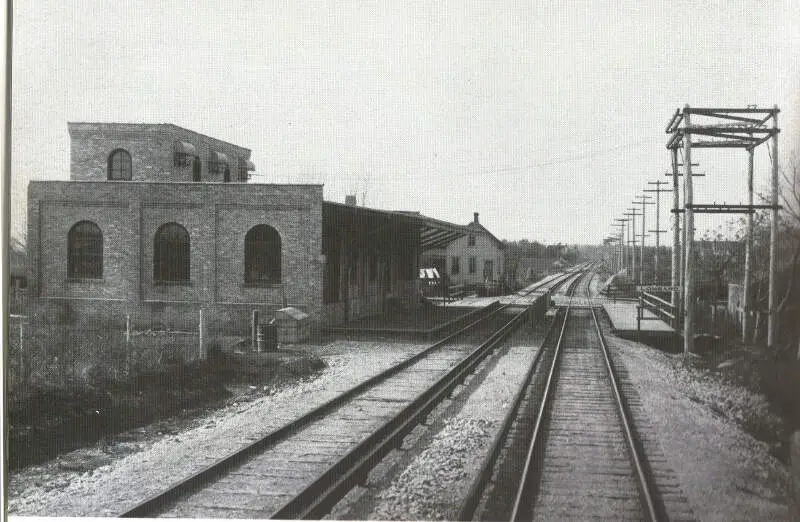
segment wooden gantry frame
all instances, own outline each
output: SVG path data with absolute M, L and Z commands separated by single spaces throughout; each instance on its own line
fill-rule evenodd
M 751 274 L 752 270 L 753 214 L 757 209 L 771 209 L 767 344 L 771 347 L 775 343 L 777 321 L 775 281 L 776 270 L 778 206 L 778 108 L 764 109 L 752 107 L 742 108 L 694 108 L 687 105 L 682 110 L 678 108 L 665 129 L 670 136 L 666 146 L 671 154 L 674 205 L 673 206 L 674 220 L 672 278 L 672 304 L 675 308 L 677 317 L 684 317 L 684 352 L 692 353 L 694 348 L 695 278 L 694 217 L 695 213 L 744 213 L 748 215 L 743 293 L 742 336 L 746 338 L 749 327 L 752 304 Z M 748 152 L 748 203 L 735 205 L 695 203 L 693 197 L 692 148 L 742 148 Z M 753 200 L 753 158 L 755 148 L 771 139 L 772 143 L 771 201 L 769 205 L 754 205 Z M 683 150 L 684 206 L 679 208 L 679 188 L 678 151 Z M 683 243 L 681 251 L 680 231 L 680 214 L 684 214 Z

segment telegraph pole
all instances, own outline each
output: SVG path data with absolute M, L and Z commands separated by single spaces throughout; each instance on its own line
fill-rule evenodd
M 778 167 L 779 163 L 778 154 L 778 129 L 777 114 L 779 110 L 776 104 L 772 115 L 773 121 L 772 148 L 771 204 L 770 251 L 769 272 L 768 279 L 769 283 L 768 296 L 768 320 L 767 345 L 770 349 L 774 346 L 777 328 L 777 317 L 775 284 L 777 263 L 777 239 L 779 210 L 778 199 Z
M 618 245 L 619 265 L 618 264 L 620 271 L 624 266 L 626 261 L 625 250 L 625 223 L 629 220 L 625 219 L 621 219 L 617 218 L 614 225 L 620 227 L 619 232 L 619 241 Z
M 692 144 L 690 128 L 691 128 L 689 105 L 687 104 L 684 109 L 684 116 L 685 126 L 683 143 L 684 147 L 684 155 L 685 171 L 684 186 L 685 196 L 684 200 L 685 220 L 685 272 L 684 307 L 685 311 L 684 332 L 684 353 L 694 353 L 694 328 L 695 294 L 694 251 L 694 211 L 692 207 L 693 203 L 693 190 L 691 164 L 691 148 Z
M 631 279 L 636 282 L 636 276 L 637 272 L 636 267 L 636 258 L 635 254 L 636 248 L 636 216 L 640 216 L 641 214 L 637 212 L 637 208 L 630 208 L 628 213 L 624 214 L 631 218 L 631 225 L 628 229 L 633 232 L 630 234 L 631 238 L 630 242 L 631 246 Z
M 742 342 L 746 343 L 749 330 L 751 307 L 751 284 L 753 233 L 754 229 L 753 216 L 752 212 L 747 214 L 747 233 L 745 243 L 745 261 L 742 302 Z M 754 171 L 754 148 L 747 149 L 748 155 L 748 205 L 752 206 L 754 203 L 754 191 L 753 187 Z
M 775 286 L 777 221 L 779 209 L 777 189 L 778 169 L 777 137 L 780 131 L 777 122 L 778 106 L 771 109 L 760 109 L 755 106 L 744 108 L 691 108 L 686 104 L 682 110 L 677 109 L 667 126 L 666 133 L 671 135 L 666 148 L 672 151 L 673 175 L 676 202 L 678 197 L 677 188 L 677 151 L 683 149 L 685 158 L 684 201 L 683 210 L 673 209 L 685 213 L 684 240 L 684 269 L 685 273 L 684 290 L 684 352 L 693 352 L 695 290 L 694 255 L 694 213 L 752 213 L 758 209 L 771 209 L 768 323 L 767 343 L 770 347 L 775 341 L 777 325 L 777 312 L 775 304 Z M 753 205 L 752 200 L 752 163 L 750 154 L 748 169 L 748 204 L 698 204 L 693 201 L 693 189 L 691 153 L 694 148 L 745 148 L 752 154 L 752 149 L 772 139 L 772 192 L 770 205 Z M 750 307 L 750 266 L 746 266 L 744 308 Z M 697 124 L 691 123 L 691 114 L 699 115 L 701 122 Z M 743 336 L 749 325 L 743 324 Z M 753 238 L 748 226 L 748 237 Z M 771 118 L 772 127 L 766 125 Z M 749 323 L 745 318 L 742 323 Z M 706 123 L 711 118 L 711 124 Z
M 653 199 L 649 196 L 641 195 L 636 197 L 641 199 L 633 204 L 641 203 L 642 207 L 642 229 L 640 251 L 639 282 L 641 286 L 644 284 L 644 252 L 646 232 L 646 205 L 653 205 L 653 202 L 647 202 L 648 199 Z
M 659 282 L 659 261 L 660 239 L 660 234 L 666 232 L 666 230 L 660 230 L 660 193 L 666 193 L 671 191 L 665 189 L 661 190 L 661 185 L 666 185 L 669 183 L 662 181 L 658 181 L 654 182 L 648 182 L 649 185 L 655 185 L 657 189 L 645 189 L 644 192 L 648 192 L 655 193 L 656 203 L 655 202 L 656 218 L 656 229 L 649 231 L 655 233 L 656 239 L 656 247 L 654 259 L 654 278 L 657 285 Z

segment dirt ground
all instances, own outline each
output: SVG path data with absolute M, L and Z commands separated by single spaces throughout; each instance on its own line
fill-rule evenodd
M 38 387 L 24 398 L 11 398 L 8 407 L 8 461 L 11 469 L 38 463 L 83 446 L 96 443 L 126 430 L 152 424 L 151 430 L 156 434 L 177 430 L 203 410 L 217 408 L 232 400 L 238 400 L 244 396 L 270 392 L 281 386 L 312 375 L 326 367 L 321 358 L 305 352 L 282 350 L 274 353 L 226 353 L 197 364 L 168 367 L 161 372 L 143 374 L 125 383 L 101 383 L 69 389 Z

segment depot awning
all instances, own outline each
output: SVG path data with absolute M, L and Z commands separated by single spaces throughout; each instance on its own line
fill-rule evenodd
M 431 280 L 440 278 L 437 268 L 422 268 L 418 270 L 420 274 L 420 279 L 426 279 Z
M 228 157 L 223 153 L 216 151 L 212 151 L 210 155 L 210 161 L 212 162 L 228 164 L 229 162 Z
M 174 152 L 181 154 L 185 154 L 191 156 L 196 156 L 196 149 L 194 145 L 188 142 L 180 141 L 176 141 L 174 147 Z
M 387 226 L 392 223 L 404 227 L 415 228 L 419 230 L 419 246 L 421 251 L 443 247 L 452 241 L 469 233 L 468 227 L 430 218 L 415 212 L 386 211 L 325 201 L 323 205 L 323 221 L 330 220 L 350 229 L 358 228 L 367 233 L 377 235 L 383 234 Z

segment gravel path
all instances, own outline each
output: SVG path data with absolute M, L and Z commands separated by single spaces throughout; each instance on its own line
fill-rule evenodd
M 137 434 L 137 429 L 116 438 L 114 443 L 77 451 L 56 460 L 16 471 L 8 477 L 8 513 L 12 515 L 63 516 L 113 516 L 161 489 L 319 405 L 345 390 L 403 359 L 424 349 L 425 344 L 337 341 L 324 346 L 296 346 L 315 353 L 326 361 L 329 367 L 316 377 L 286 387 L 270 395 L 230 405 L 202 416 L 183 430 L 147 439 Z M 95 458 L 98 468 L 85 471 L 71 462 Z
M 379 520 L 443 520 L 455 518 L 459 506 L 480 466 L 526 372 L 531 359 L 537 350 L 529 346 L 513 346 L 497 363 L 477 390 L 470 396 L 457 414 L 446 421 L 443 429 L 433 437 L 432 443 L 418 455 L 404 471 L 392 481 L 391 485 L 378 496 L 378 501 L 368 518 Z
M 666 354 L 637 343 L 606 334 L 613 356 L 624 364 L 654 427 L 659 436 L 659 443 L 670 466 L 675 472 L 696 516 L 701 520 L 788 520 L 787 496 L 790 480 L 786 467 L 769 453 L 768 445 L 755 439 L 736 423 L 748 416 L 761 413 L 766 406 L 763 398 L 751 394 L 740 388 L 725 384 L 708 374 L 683 367 L 681 356 Z

